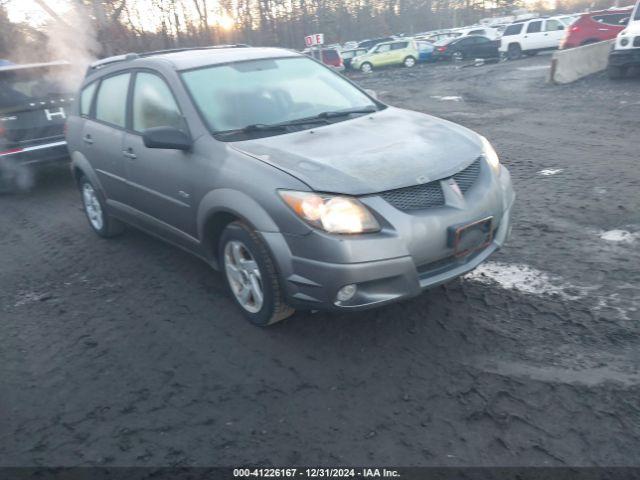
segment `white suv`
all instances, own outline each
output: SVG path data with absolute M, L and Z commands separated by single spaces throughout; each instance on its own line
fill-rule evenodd
M 501 39 L 500 52 L 506 54 L 509 59 L 519 59 L 523 54 L 530 55 L 534 55 L 540 51 L 558 48 L 561 41 L 564 36 L 566 25 L 562 18 L 555 17 L 553 18 L 539 18 L 513 23 L 506 28 Z
M 636 4 L 634 8 L 627 27 L 618 34 L 616 38 L 615 43 L 609 55 L 607 70 L 610 78 L 614 79 L 623 77 L 629 68 L 635 66 L 640 66 L 640 0 Z

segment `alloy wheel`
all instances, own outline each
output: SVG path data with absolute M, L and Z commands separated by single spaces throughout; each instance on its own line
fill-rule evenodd
M 247 311 L 251 313 L 256 313 L 260 311 L 264 302 L 264 293 L 262 281 L 262 276 L 258 265 L 250 251 L 243 242 L 236 240 L 232 240 L 225 245 L 224 252 L 224 258 L 225 272 L 233 293 L 240 305 Z
M 86 214 L 92 226 L 98 231 L 102 230 L 104 223 L 103 212 L 97 195 L 93 187 L 88 183 L 84 183 L 82 190 L 82 196 Z

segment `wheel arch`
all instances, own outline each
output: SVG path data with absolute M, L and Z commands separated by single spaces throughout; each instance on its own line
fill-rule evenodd
M 197 220 L 198 235 L 205 254 L 215 268 L 219 268 L 217 254 L 220 237 L 226 226 L 234 221 L 241 221 L 247 224 L 260 234 L 260 232 L 279 232 L 279 229 L 271 217 L 258 202 L 246 194 L 237 190 L 222 188 L 209 192 L 202 200 L 198 209 Z

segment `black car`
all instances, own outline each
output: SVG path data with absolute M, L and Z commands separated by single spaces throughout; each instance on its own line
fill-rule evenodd
M 433 55 L 434 60 L 453 60 L 499 58 L 499 41 L 493 41 L 486 37 L 482 36 L 465 36 L 461 37 L 444 39 L 435 43 Z
M 364 49 L 369 50 L 380 43 L 389 42 L 390 42 L 396 39 L 393 37 L 379 37 L 381 38 L 370 39 L 362 41 L 358 44 L 358 49 Z
M 6 63 L 0 67 L 0 192 L 28 188 L 30 184 L 32 166 L 46 162 L 68 160 L 68 153 L 64 136 L 64 128 L 69 106 L 74 100 L 68 84 L 71 77 L 71 65 L 66 62 L 44 63 L 20 65 Z
M 341 53 L 345 68 L 350 68 L 352 59 L 357 56 L 367 54 L 368 50 L 364 48 L 356 48 L 358 49 L 343 50 Z

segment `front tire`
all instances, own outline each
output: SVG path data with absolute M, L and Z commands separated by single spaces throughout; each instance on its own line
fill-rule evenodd
M 98 191 L 86 176 L 81 176 L 79 183 L 84 210 L 90 225 L 96 234 L 104 238 L 110 238 L 121 234 L 124 230 L 124 224 L 106 213 L 105 206 L 103 201 Z
M 286 304 L 276 268 L 271 256 L 265 244 L 256 232 L 244 223 L 236 221 L 229 224 L 222 233 L 219 245 L 219 262 L 224 274 L 229 291 L 244 315 L 249 321 L 258 326 L 268 326 L 285 319 L 296 311 Z

